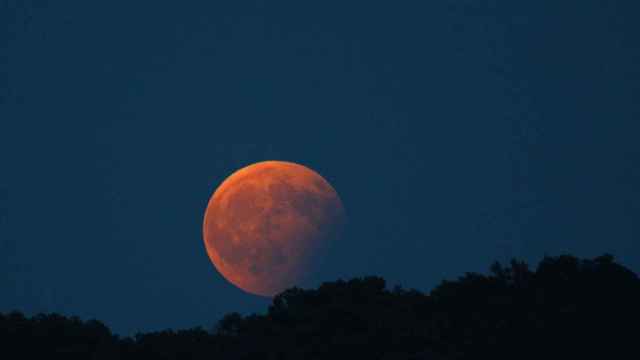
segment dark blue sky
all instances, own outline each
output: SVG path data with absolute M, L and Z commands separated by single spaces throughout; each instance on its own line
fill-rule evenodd
M 336 1 L 262 1 L 118 2 L 1 0 L 0 5 L 0 303 L 0 311 L 59 312 L 100 319 L 122 334 L 172 327 L 211 326 L 223 313 L 264 311 L 270 301 L 247 294 L 227 283 L 208 262 L 201 236 L 202 213 L 213 190 L 231 171 L 259 160 L 276 159 L 299 162 L 320 172 L 340 193 L 349 216 L 348 232 L 328 257 L 321 278 L 327 280 L 370 274 L 385 276 L 389 283 L 424 290 L 469 271 L 484 271 L 492 261 L 518 257 L 535 264 L 544 254 L 570 253 L 587 257 L 609 252 L 636 271 L 640 270 L 640 53 L 638 1 Z

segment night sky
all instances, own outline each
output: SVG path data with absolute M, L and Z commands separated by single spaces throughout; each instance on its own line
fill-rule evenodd
M 640 93 L 639 1 L 616 1 L 306 1 L 0 1 L 0 311 L 53 312 L 100 319 L 118 333 L 213 325 L 225 312 L 264 312 L 271 300 L 247 294 L 222 278 L 207 257 L 202 238 L 202 220 L 209 197 L 222 180 L 242 166 L 268 159 L 294 161 L 321 173 L 341 195 L 349 220 L 345 234 L 327 257 L 318 281 L 380 274 L 390 284 L 427 291 L 444 279 L 452 279 L 469 271 L 485 271 L 494 260 L 523 259 L 534 264 L 545 255 L 572 254 L 586 258 L 608 252 L 635 271 L 640 270 Z

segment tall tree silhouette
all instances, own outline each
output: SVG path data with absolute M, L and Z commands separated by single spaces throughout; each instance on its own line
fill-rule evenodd
M 607 358 L 625 358 L 636 351 L 634 328 L 640 319 L 640 281 L 635 273 L 617 263 L 610 254 L 586 260 L 565 255 L 544 258 L 534 272 L 523 262 L 514 260 L 507 264 L 494 263 L 487 274 L 469 273 L 454 281 L 444 281 L 428 294 L 398 287 L 389 290 L 383 278 L 369 277 L 324 283 L 316 289 L 292 288 L 276 296 L 265 314 L 244 316 L 238 313 L 226 314 L 210 332 L 199 328 L 176 331 L 170 330 L 141 334 L 131 338 L 118 338 L 98 321 L 83 321 L 54 314 L 25 317 L 21 313 L 0 314 L 0 338 L 3 353 L 21 354 L 21 358 L 113 359 L 324 359 L 351 358 L 394 359 L 523 359 L 592 357 L 598 355 Z

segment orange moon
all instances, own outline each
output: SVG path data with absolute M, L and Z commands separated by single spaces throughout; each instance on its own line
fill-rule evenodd
M 295 285 L 299 285 L 314 271 L 328 245 L 339 236 L 345 219 L 343 205 L 336 191 L 321 175 L 306 167 L 292 162 L 276 161 L 264 161 L 247 166 L 230 175 L 217 189 L 210 199 L 204 216 L 203 231 L 204 242 L 209 257 L 216 268 L 228 281 L 246 292 L 269 297 Z

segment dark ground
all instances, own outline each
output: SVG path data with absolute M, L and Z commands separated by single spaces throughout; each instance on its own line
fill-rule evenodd
M 637 332 L 633 330 L 640 319 L 640 280 L 635 273 L 617 263 L 611 256 L 605 255 L 589 260 L 581 260 L 572 256 L 548 257 L 542 260 L 536 270 L 530 270 L 525 263 L 514 260 L 507 266 L 496 263 L 491 266 L 489 275 L 470 273 L 454 281 L 444 281 L 428 294 L 400 288 L 387 289 L 384 278 L 370 277 L 325 283 L 315 290 L 290 289 L 274 298 L 266 314 L 245 316 L 235 313 L 228 314 L 211 329 L 170 330 L 139 334 L 132 338 L 119 338 L 99 321 L 84 321 L 55 314 L 41 314 L 28 319 L 18 312 L 0 315 L 0 342 L 4 359 L 8 353 L 26 359 L 318 359 L 356 358 L 369 359 L 574 359 L 599 355 L 605 358 L 619 359 L 636 351 Z

